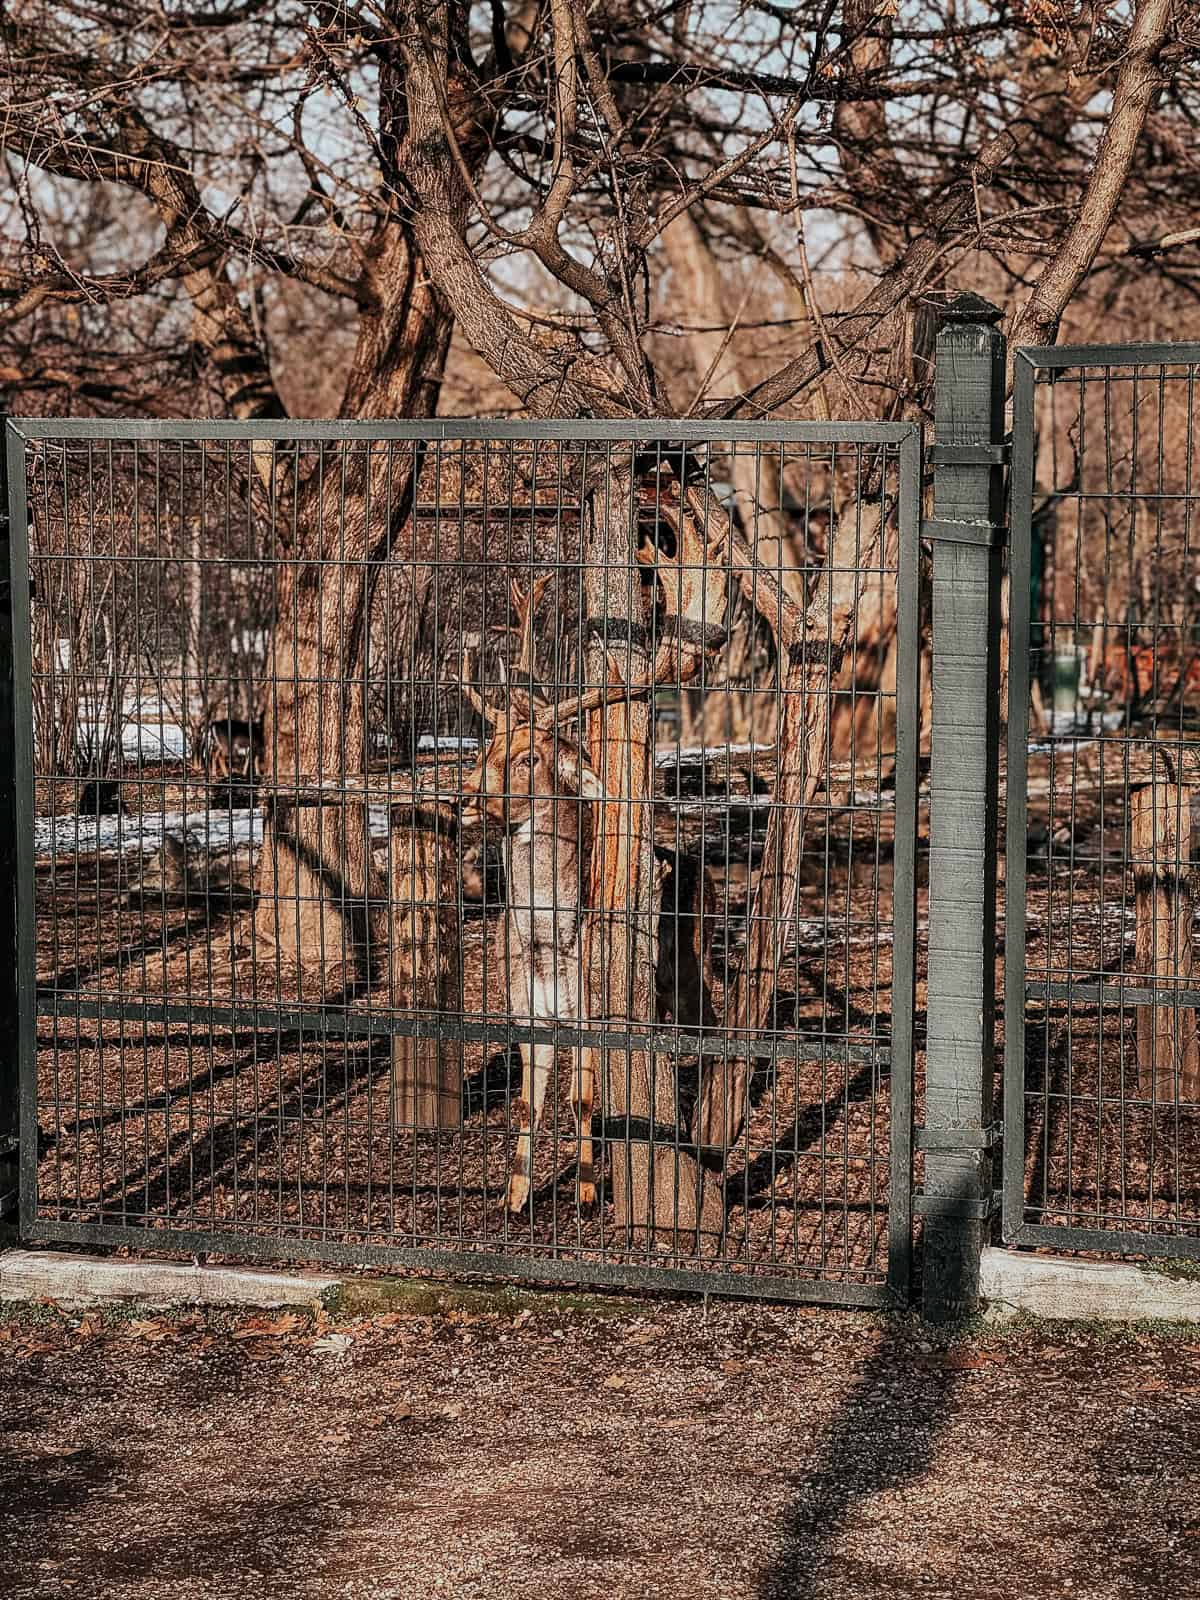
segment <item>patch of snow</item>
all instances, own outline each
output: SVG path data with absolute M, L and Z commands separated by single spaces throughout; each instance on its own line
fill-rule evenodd
M 123 855 L 153 855 L 168 837 L 214 853 L 262 843 L 264 815 L 254 808 L 220 809 L 122 815 L 37 817 L 34 822 L 35 851 L 39 856 L 69 857 L 79 854 Z M 387 807 L 370 807 L 369 823 L 372 840 L 386 841 L 389 834 Z
M 702 765 L 728 758 L 771 753 L 775 748 L 773 744 L 754 744 L 746 743 L 705 747 L 687 746 L 669 746 L 655 750 L 654 759 L 655 767 L 687 766 Z
M 186 754 L 187 740 L 186 732 L 177 722 L 163 720 L 151 722 L 128 721 L 124 724 L 121 731 L 122 752 L 125 759 L 163 762 L 183 759 Z M 108 726 L 104 722 L 80 722 L 76 726 L 76 745 L 82 750 L 95 750 L 101 747 L 108 737 Z

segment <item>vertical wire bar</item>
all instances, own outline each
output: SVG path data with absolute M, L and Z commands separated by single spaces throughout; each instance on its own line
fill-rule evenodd
M 39 1211 L 37 1014 L 36 1009 L 37 951 L 37 906 L 34 857 L 34 811 L 35 777 L 33 726 L 28 473 L 29 467 L 25 443 L 11 423 L 5 423 L 5 474 L 7 481 L 7 505 L 0 508 L 0 515 L 7 514 L 9 608 L 0 620 L 0 645 L 6 647 L 11 673 L 9 690 L 0 682 L 0 699 L 8 691 L 12 696 L 12 733 L 13 817 L 15 829 L 13 916 L 15 921 L 15 980 L 17 1061 L 19 1217 L 22 1233 L 27 1233 Z M 54 1001 L 52 1073 L 57 1080 L 59 1014 L 56 976 Z M 57 828 L 52 828 L 52 885 L 57 880 Z M 57 648 L 55 629 L 50 630 L 51 661 Z M 55 1135 L 61 1130 L 55 1089 Z M 61 1203 L 61 1175 L 54 1200 Z
M 1025 1129 L 1026 1107 L 1025 1068 L 1027 902 L 1026 897 L 1029 703 L 1030 699 L 1030 631 L 1032 507 L 1035 447 L 1034 369 L 1028 357 L 1018 350 L 1014 360 L 1013 449 L 1010 484 L 1008 747 L 1007 754 L 1005 909 L 1004 1125 L 1002 1226 L 1006 1242 L 1016 1239 L 1025 1221 Z

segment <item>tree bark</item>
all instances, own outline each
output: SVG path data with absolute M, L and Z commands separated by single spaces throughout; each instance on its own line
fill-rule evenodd
M 448 836 L 433 821 L 417 817 L 402 839 L 392 838 L 390 926 L 388 930 L 392 1007 L 411 1013 L 415 1022 L 441 1012 L 461 1010 L 459 931 L 453 882 L 455 863 Z M 462 1042 L 415 1035 L 397 1035 L 393 1041 L 394 1126 L 403 1129 L 451 1129 L 460 1126 L 462 1107 Z
M 779 601 L 762 607 L 774 634 L 782 671 L 777 780 L 759 868 L 750 898 L 747 947 L 726 1001 L 726 1027 L 753 1036 L 774 1025 L 779 972 L 795 930 L 799 870 L 804 844 L 806 816 L 827 769 L 832 686 L 852 637 L 866 568 L 880 566 L 881 505 L 856 501 L 839 515 L 825 566 L 807 613 L 827 622 L 825 637 L 805 636 L 800 617 Z M 738 1058 L 708 1069 L 702 1089 L 697 1120 L 700 1143 L 731 1148 L 739 1137 L 748 1113 L 749 1058 Z M 735 546 L 734 557 L 743 586 L 763 583 Z
M 634 1032 L 656 1020 L 655 966 L 660 889 L 653 852 L 652 706 L 642 702 L 617 702 L 588 718 L 588 750 L 591 763 L 613 800 L 598 807 L 590 860 L 586 965 L 592 1022 Z M 680 1123 L 674 1063 L 648 1051 L 611 1049 L 600 1052 L 605 1127 L 623 1132 L 605 1136 L 611 1155 L 614 1222 L 630 1244 L 649 1244 L 655 1237 L 679 1251 L 696 1251 L 720 1235 L 724 1213 L 715 1190 L 705 1191 L 702 1169 L 693 1155 L 678 1147 L 688 1139 Z M 602 639 L 627 639 L 623 681 L 644 676 L 650 664 L 636 555 L 637 525 L 632 478 L 628 468 L 614 468 L 603 507 L 593 506 L 585 538 L 585 599 L 596 637 L 585 652 L 588 684 L 609 682 L 611 673 Z
M 725 301 L 718 264 L 691 212 L 682 212 L 664 230 L 662 239 L 676 282 L 676 300 L 686 320 L 694 320 L 704 326 L 686 336 L 702 398 L 720 371 L 724 385 L 741 395 L 748 387 L 729 336 L 719 330 L 733 327 L 733 320 Z M 804 603 L 804 581 L 782 506 L 782 481 L 779 458 L 767 446 L 755 451 L 740 450 L 732 457 L 732 475 L 741 522 L 761 564 L 778 574 L 788 594 L 800 604 Z
M 1158 781 L 1130 794 L 1130 853 L 1134 870 L 1136 905 L 1136 984 L 1155 989 L 1159 980 L 1167 997 L 1175 986 L 1189 987 L 1194 968 L 1191 936 L 1194 908 L 1190 869 L 1191 793 L 1186 787 Z M 1196 1010 L 1192 1006 L 1140 1004 L 1136 1013 L 1136 1046 L 1139 1094 L 1169 1108 L 1179 1099 L 1193 1101 L 1200 1097 L 1200 1044 Z

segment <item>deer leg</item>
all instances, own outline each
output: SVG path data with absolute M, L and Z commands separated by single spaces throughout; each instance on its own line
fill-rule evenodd
M 581 1210 L 592 1207 L 596 1200 L 592 1135 L 592 1114 L 594 1094 L 594 1051 L 589 1047 L 578 1046 L 572 1049 L 573 1062 L 570 1099 L 578 1140 L 578 1204 Z M 564 1014 L 577 1025 L 581 1022 L 578 975 L 573 965 L 565 965 L 560 989 L 565 1003 Z M 564 957 L 564 963 L 572 959 Z
M 509 1178 L 506 1205 L 511 1213 L 520 1213 L 525 1209 L 530 1193 L 533 1139 L 540 1123 L 547 1086 L 553 1067 L 555 1053 L 553 1044 L 539 1042 L 520 1045 L 523 1067 L 522 1098 L 514 1107 L 519 1129 L 515 1154 Z M 534 1019 L 544 1025 L 545 1019 Z
M 531 1041 L 520 1046 L 523 1067 L 521 1100 L 513 1107 L 518 1123 L 518 1137 L 508 1188 L 506 1204 L 510 1212 L 519 1213 L 524 1209 L 530 1192 L 533 1139 L 540 1123 L 547 1087 L 554 1063 L 555 1049 L 553 1042 Z M 558 997 L 555 984 L 544 973 L 534 970 L 519 975 L 512 996 L 512 1012 L 540 1028 L 552 1027 L 558 1015 Z
M 593 1054 L 590 1047 L 578 1047 L 573 1052 L 575 1062 L 572 1079 L 571 1100 L 578 1136 L 578 1204 L 581 1209 L 592 1208 L 596 1200 L 592 1135 L 592 1115 L 594 1092 Z

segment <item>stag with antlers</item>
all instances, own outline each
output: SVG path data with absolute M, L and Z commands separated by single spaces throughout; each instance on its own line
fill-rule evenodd
M 521 1042 L 522 1092 L 516 1107 L 518 1141 L 505 1199 L 509 1211 L 521 1212 L 529 1200 L 533 1145 L 554 1061 L 553 1027 L 581 1022 L 583 988 L 581 920 L 583 843 L 586 826 L 583 803 L 602 793 L 594 773 L 560 728 L 580 710 L 575 701 L 553 706 L 533 688 L 535 610 L 549 583 L 548 576 L 535 583 L 527 594 L 512 584 L 513 609 L 520 620 L 522 645 L 517 671 L 530 682 L 530 691 L 510 690 L 506 707 L 489 705 L 471 687 L 470 655 L 463 663 L 466 693 L 494 733 L 464 785 L 463 819 L 488 821 L 502 831 L 507 904 L 502 945 L 511 1019 L 535 1031 L 532 1040 Z M 578 1197 L 581 1208 L 595 1201 L 591 1137 L 593 1083 L 584 1052 L 576 1048 L 571 1097 L 579 1141 Z
M 613 681 L 558 701 L 549 700 L 535 684 L 535 612 L 551 580 L 547 574 L 526 592 L 514 582 L 510 594 L 521 643 L 519 657 L 502 705 L 492 705 L 472 688 L 471 650 L 464 654 L 463 689 L 493 733 L 464 786 L 463 820 L 486 819 L 502 830 L 507 903 L 502 942 L 512 1020 L 531 1029 L 532 1039 L 521 1043 L 522 1093 L 515 1107 L 519 1137 L 505 1197 L 509 1211 L 522 1212 L 530 1194 L 533 1146 L 554 1062 L 556 1024 L 583 1024 L 590 1014 L 583 936 L 592 803 L 615 801 L 577 742 L 564 731 L 570 723 L 619 701 L 646 696 L 660 683 L 681 684 L 697 674 L 707 649 L 722 642 L 723 574 L 713 552 L 700 539 L 697 522 L 680 508 L 668 520 L 657 490 L 643 501 L 654 508 L 656 527 L 654 547 L 638 552 L 647 572 L 649 605 L 661 640 L 649 672 L 634 681 L 623 681 L 616 658 L 608 661 Z M 689 1024 L 712 1018 L 707 986 L 709 919 L 694 915 L 692 940 L 661 940 L 660 947 L 678 965 L 668 978 L 659 973 L 658 994 L 674 997 L 674 1021 Z M 593 1205 L 596 1194 L 591 1125 L 595 1077 L 591 1050 L 575 1047 L 570 1098 L 579 1140 L 578 1197 L 581 1208 Z M 657 526 L 667 520 L 674 548 L 666 552 L 657 541 Z M 656 881 L 659 891 L 672 865 L 660 862 Z M 679 914 L 677 882 L 673 913 Z

